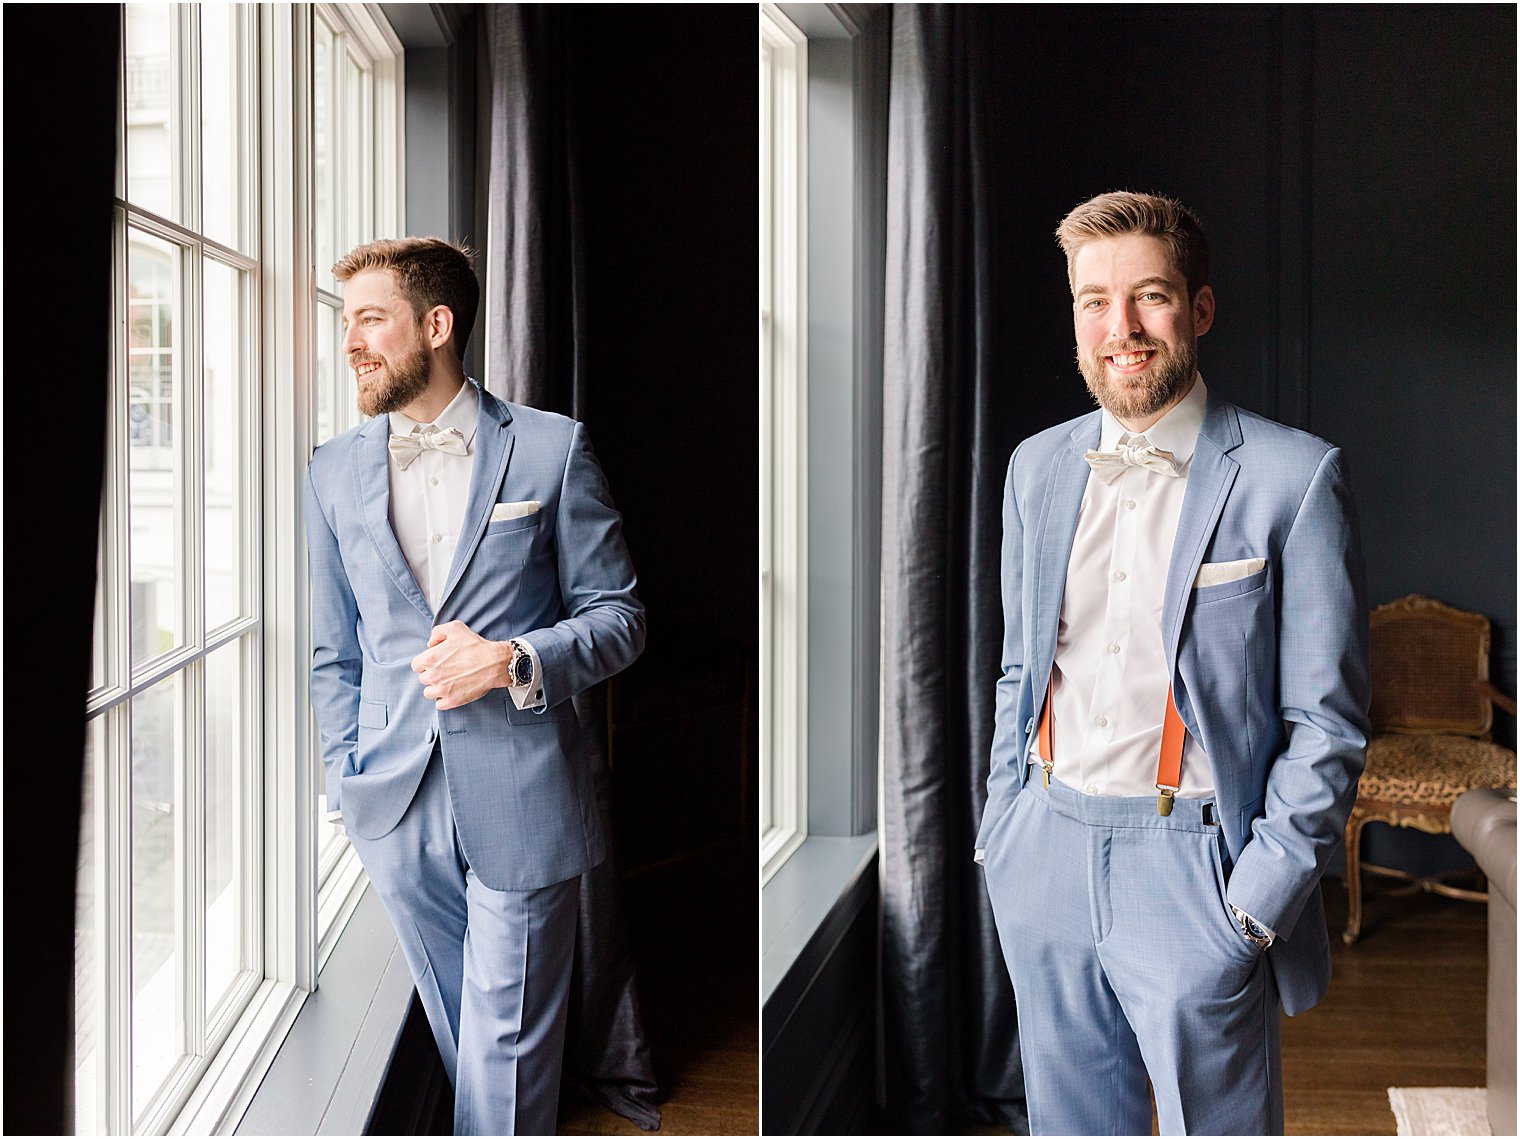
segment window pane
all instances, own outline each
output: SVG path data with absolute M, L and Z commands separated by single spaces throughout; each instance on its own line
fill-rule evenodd
M 176 932 L 181 923 L 176 901 L 182 894 L 182 861 L 176 823 L 176 766 L 183 749 L 182 722 L 183 674 L 174 674 L 132 700 L 131 741 L 132 873 L 132 1113 L 139 1117 L 181 1054 L 183 1036 L 179 973 L 183 966 Z
M 247 612 L 244 596 L 244 533 L 248 510 L 244 471 L 244 447 L 251 445 L 252 424 L 243 415 L 245 342 L 242 299 L 245 282 L 243 273 L 207 257 L 204 263 L 204 409 L 206 625 L 208 632 Z
M 128 245 L 129 363 L 129 477 L 131 532 L 131 596 L 132 660 L 135 664 L 163 653 L 180 640 L 179 594 L 182 574 L 176 498 L 182 484 L 175 442 L 182 371 L 179 337 L 181 292 L 178 250 L 157 238 L 132 229 Z
M 97 891 L 97 813 L 95 782 L 105 736 L 103 716 L 88 721 L 83 766 L 82 807 L 77 874 L 75 952 L 75 1067 L 75 1132 L 80 1135 L 97 1133 L 101 1088 L 101 1033 L 103 1028 L 101 939 L 100 928 L 105 913 Z
M 126 6 L 126 51 L 127 200 L 170 219 L 180 220 L 174 183 L 180 135 L 175 54 L 178 37 L 176 5 L 134 3 Z
M 248 724 L 245 706 L 251 692 L 248 638 L 242 638 L 207 655 L 206 666 L 205 848 L 206 852 L 205 934 L 206 971 L 205 1007 L 212 1010 L 246 964 L 243 958 L 243 829 L 246 810 L 241 773 L 253 759 L 247 742 Z
M 247 24 L 245 5 L 201 4 L 202 188 L 203 235 L 246 251 L 245 236 L 242 232 L 242 197 L 248 181 L 244 168 L 245 141 L 251 121 L 249 108 L 244 104 L 245 78 L 242 65 L 247 53 L 244 46 Z
M 97 539 L 96 580 L 93 625 L 91 667 L 91 689 L 97 689 L 106 684 L 109 674 L 106 656 L 104 581 L 104 557 L 105 541 L 102 527 Z
M 355 58 L 346 51 L 342 53 L 343 115 L 340 126 L 344 155 L 344 169 L 340 187 L 345 205 L 341 218 L 339 241 L 339 255 L 372 238 L 372 215 L 373 173 L 369 164 L 370 123 L 367 74 Z
M 343 834 L 342 824 L 328 822 L 327 787 L 324 767 L 322 761 L 318 734 L 314 717 L 311 722 L 310 737 L 314 742 L 312 749 L 312 767 L 316 784 L 318 864 L 322 865 L 328 851 Z
M 315 383 L 315 431 L 314 442 L 320 444 L 338 434 L 339 417 L 335 403 L 336 395 L 337 342 L 340 313 L 319 299 L 317 307 L 316 335 L 318 356 Z
M 335 284 L 330 270 L 336 258 L 333 209 L 335 201 L 331 83 L 333 36 L 320 17 L 315 21 L 314 54 L 315 178 L 316 208 L 316 279 L 319 286 L 331 290 Z

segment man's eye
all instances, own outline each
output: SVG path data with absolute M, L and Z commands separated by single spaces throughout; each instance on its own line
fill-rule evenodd
M 1150 292 L 1141 295 L 1141 300 L 1155 300 L 1164 301 L 1167 299 L 1165 294 L 1157 292 Z
M 1092 310 L 1100 307 L 1106 303 L 1100 299 L 1093 299 L 1086 302 L 1083 306 L 1085 309 Z

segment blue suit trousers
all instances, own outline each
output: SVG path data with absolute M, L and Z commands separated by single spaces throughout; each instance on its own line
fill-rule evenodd
M 1083 794 L 1052 778 L 1048 790 L 1035 773 L 988 835 L 985 857 L 986 884 L 1016 997 L 1030 1126 L 1032 1134 L 1143 1135 L 1150 1134 L 1150 1078 L 1161 1134 L 1283 1134 L 1279 997 L 1264 953 L 1241 935 L 1224 899 L 1231 866 L 1213 801 L 1177 799 L 1171 815 L 1159 816 L 1154 797 L 1098 797 Z
M 554 1135 L 579 898 L 579 876 L 539 889 L 495 891 L 482 884 L 460 849 L 443 759 L 436 746 L 416 794 L 396 827 L 376 840 L 349 835 L 393 923 L 455 1093 L 454 1133 L 464 1135 Z

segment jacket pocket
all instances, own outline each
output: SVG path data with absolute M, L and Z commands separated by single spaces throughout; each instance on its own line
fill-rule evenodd
M 509 693 L 504 696 L 506 718 L 509 723 L 518 726 L 529 726 L 553 724 L 576 720 L 572 699 L 565 699 L 554 705 L 541 710 L 533 709 L 518 709 Z
M 357 722 L 360 727 L 375 729 L 382 729 L 387 726 L 388 718 L 388 708 L 385 703 L 361 700 L 359 705 Z

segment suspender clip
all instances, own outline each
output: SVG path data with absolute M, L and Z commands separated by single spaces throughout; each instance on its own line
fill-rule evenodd
M 1178 787 L 1168 787 L 1157 784 L 1158 793 L 1157 807 L 1158 815 L 1165 817 L 1170 815 L 1173 809 L 1174 797 Z

